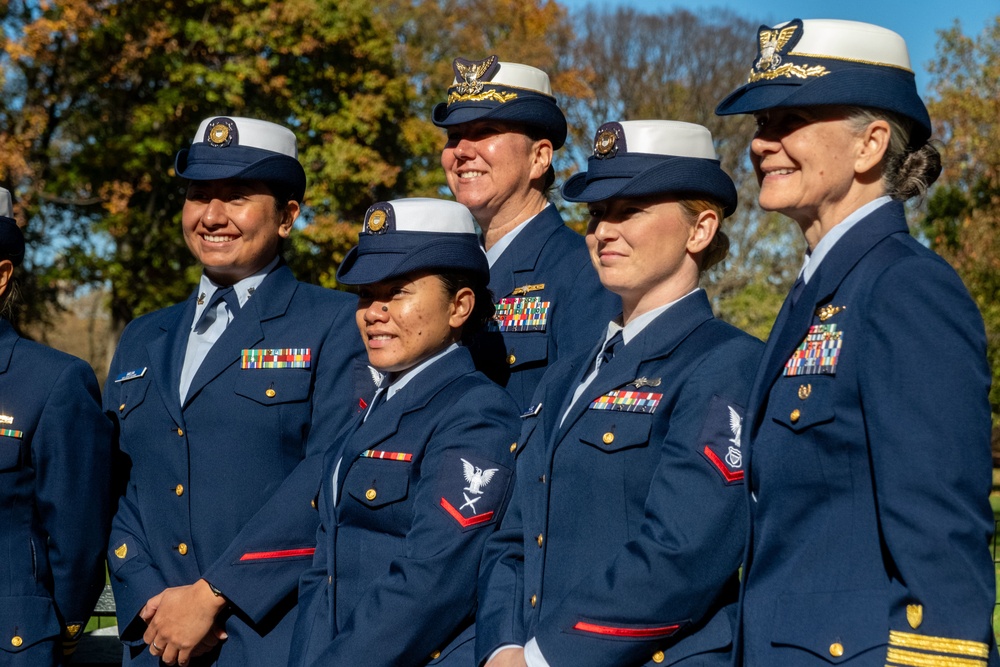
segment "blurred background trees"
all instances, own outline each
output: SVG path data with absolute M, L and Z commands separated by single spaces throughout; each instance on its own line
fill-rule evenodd
M 121 329 L 133 317 L 185 298 L 199 276 L 178 232 L 184 185 L 173 175 L 173 154 L 191 141 L 201 119 L 213 115 L 249 115 L 293 126 L 309 180 L 304 215 L 285 251 L 299 278 L 335 288 L 335 269 L 356 237 L 365 208 L 376 200 L 404 196 L 448 196 L 438 158 L 445 134 L 429 122 L 433 106 L 444 99 L 453 57 L 499 57 L 545 68 L 570 122 L 570 138 L 555 163 L 561 180 L 585 165 L 596 126 L 610 119 L 669 118 L 701 123 L 711 129 L 724 165 L 740 192 L 740 209 L 723 225 L 733 244 L 729 259 L 709 274 L 706 287 L 720 316 L 763 339 L 801 262 L 803 243 L 794 224 L 756 209 L 757 185 L 745 153 L 754 127 L 750 117 L 715 117 L 714 104 L 745 79 L 758 21 L 722 11 L 698 13 L 590 6 L 571 13 L 555 0 L 170 0 L 155 4 L 111 0 L 0 0 L 4 40 L 0 56 L 0 185 L 11 190 L 30 245 L 16 322 L 32 335 L 89 359 L 102 376 Z M 931 112 L 945 147 L 945 174 L 915 218 L 926 241 L 956 266 L 985 315 L 995 376 L 994 413 L 1000 412 L 1000 128 L 1000 17 L 980 35 L 968 38 L 957 26 L 942 34 L 933 70 Z M 582 230 L 585 212 L 556 199 L 571 223 Z

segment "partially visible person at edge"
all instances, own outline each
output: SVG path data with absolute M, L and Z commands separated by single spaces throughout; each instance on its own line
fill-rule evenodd
M 698 285 L 701 273 L 725 257 L 729 243 L 719 225 L 737 206 L 736 188 L 717 160 L 710 132 L 702 126 L 671 120 L 608 122 L 598 129 L 587 171 L 569 178 L 561 191 L 566 200 L 588 203 L 591 217 L 586 240 L 602 284 L 621 297 L 623 311 L 594 339 L 591 351 L 560 360 L 547 371 L 525 416 L 518 446 L 514 496 L 500 529 L 488 542 L 481 569 L 480 608 L 477 617 L 477 658 L 491 667 L 690 665 L 721 667 L 731 664 L 738 591 L 738 569 L 744 548 L 746 519 L 740 440 L 743 410 L 762 347 L 761 342 L 714 317 L 707 296 Z
M 971 667 L 999 664 L 991 624 L 996 593 L 989 539 L 992 533 L 989 370 L 983 321 L 953 268 L 908 233 L 903 202 L 924 193 L 941 172 L 939 152 L 928 142 L 933 128 L 917 92 L 905 42 L 898 34 L 875 25 L 850 21 L 797 19 L 772 27 L 762 26 L 753 39 L 760 46 L 747 83 L 718 104 L 717 114 L 754 114 L 758 124 L 749 152 L 760 184 L 760 208 L 782 213 L 799 224 L 808 246 L 805 264 L 772 329 L 751 396 L 744 435 L 744 453 L 749 455 L 752 537 L 743 569 L 742 660 L 749 667 L 843 664 L 852 666 L 959 665 Z
M 204 267 L 200 284 L 187 301 L 142 317 L 127 325 L 115 354 L 105 392 L 105 408 L 118 427 L 118 442 L 129 477 L 114 520 L 108 556 L 126 665 L 277 665 L 286 662 L 295 618 L 297 580 L 312 559 L 318 515 L 312 504 L 324 449 L 355 413 L 372 381 L 360 357 L 362 348 L 353 324 L 356 297 L 297 282 L 279 253 L 299 213 L 306 183 L 292 131 L 273 123 L 246 118 L 216 117 L 202 121 L 190 147 L 177 153 L 175 171 L 189 183 L 181 217 L 184 238 L 194 258 Z
M 12 667 L 38 667 L 64 665 L 77 644 L 104 585 L 104 554 L 111 514 L 111 425 L 101 410 L 98 384 L 92 368 L 84 361 L 20 337 L 8 319 L 17 291 L 15 273 L 24 258 L 25 240 L 13 217 L 10 192 L 0 187 L 0 410 L 0 587 L 0 664 Z
M 337 273 L 338 281 L 360 287 L 356 320 L 372 367 L 384 375 L 370 409 L 337 437 L 338 447 L 327 455 L 319 498 L 321 519 L 313 568 L 302 575 L 300 587 L 301 610 L 293 641 L 292 666 L 348 665 L 396 667 L 426 665 L 473 666 L 477 579 L 483 545 L 500 521 L 512 488 L 513 448 L 519 423 L 513 398 L 476 370 L 468 350 L 459 344 L 465 331 L 476 332 L 494 312 L 486 287 L 490 274 L 469 210 L 459 203 L 430 199 L 405 199 L 378 203 L 368 210 L 358 246 L 349 252 Z
M 455 79 L 446 101 L 435 106 L 432 121 L 449 132 L 441 159 L 449 186 L 458 201 L 470 209 L 480 227 L 490 269 L 489 288 L 496 303 L 496 315 L 484 332 L 470 342 L 477 367 L 508 390 L 523 411 L 548 365 L 560 357 L 585 351 L 602 332 L 605 322 L 620 310 L 620 300 L 602 288 L 588 259 L 583 237 L 567 227 L 546 194 L 554 183 L 553 152 L 564 144 L 567 132 L 565 116 L 558 107 L 545 72 L 525 65 L 498 61 L 495 55 L 481 61 L 454 60 Z

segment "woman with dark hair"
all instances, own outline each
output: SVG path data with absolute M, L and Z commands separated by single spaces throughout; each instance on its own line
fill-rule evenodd
M 649 120 L 606 123 L 598 129 L 587 171 L 569 178 L 562 190 L 564 199 L 588 203 L 591 215 L 586 244 L 603 286 L 621 298 L 622 314 L 605 325 L 591 352 L 558 362 L 546 373 L 523 420 L 513 501 L 500 529 L 488 543 L 481 572 L 481 601 L 477 621 L 477 658 L 491 667 L 512 665 L 594 667 L 676 664 L 727 667 L 731 664 L 740 564 L 746 527 L 740 436 L 743 412 L 761 342 L 714 318 L 705 292 L 697 286 L 702 272 L 725 257 L 729 245 L 719 225 L 736 208 L 736 189 L 717 161 L 710 132 L 702 126 L 682 122 Z
M 180 223 L 188 248 L 204 270 L 198 286 L 186 301 L 139 318 L 126 327 L 114 357 L 104 396 L 105 410 L 116 421 L 125 490 L 113 522 L 108 559 L 126 665 L 230 665 L 270 667 L 286 661 L 295 620 L 298 577 L 311 560 L 317 517 L 311 503 L 325 448 L 352 417 L 372 387 L 351 322 L 356 301 L 352 295 L 298 282 L 281 257 L 281 248 L 299 214 L 307 183 L 291 129 L 253 118 L 218 116 L 203 120 L 190 146 L 177 153 L 176 173 L 188 182 Z
M 321 519 L 313 568 L 303 575 L 300 585 L 301 612 L 294 638 L 290 665 L 355 665 L 397 667 L 408 665 L 472 665 L 478 572 L 483 545 L 501 519 L 509 497 L 518 424 L 516 405 L 506 392 L 475 370 L 469 351 L 459 344 L 465 332 L 477 330 L 494 312 L 486 287 L 490 272 L 470 212 L 459 203 L 428 199 L 406 199 L 378 203 L 368 210 L 358 245 L 347 255 L 337 274 L 339 282 L 359 286 L 357 325 L 368 352 L 369 364 L 380 376 L 379 389 L 367 412 L 341 433 L 327 457 L 318 502 Z
M 747 667 L 826 665 L 997 665 L 991 621 L 996 591 L 988 541 L 992 533 L 989 372 L 982 318 L 954 270 L 908 233 L 903 202 L 924 193 L 940 172 L 940 157 L 930 142 L 931 121 L 916 89 L 905 43 L 899 35 L 875 25 L 848 21 L 796 19 L 758 32 L 760 49 L 747 82 L 718 105 L 717 114 L 753 113 L 758 123 L 749 154 L 760 182 L 760 207 L 786 215 L 800 226 L 809 249 L 805 264 L 773 327 L 751 396 L 744 439 L 750 460 L 751 541 L 744 565 L 741 657 Z
M 111 513 L 111 424 L 101 411 L 98 385 L 93 370 L 84 361 L 20 337 L 6 317 L 0 320 L 0 554 L 0 664 L 12 667 L 62 666 L 76 646 L 104 585 L 104 554 Z M 8 314 L 14 297 L 15 271 L 24 258 L 24 236 L 12 217 L 10 192 L 0 188 L 0 310 Z

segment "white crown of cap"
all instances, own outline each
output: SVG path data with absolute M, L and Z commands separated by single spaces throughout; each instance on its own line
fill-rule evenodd
M 538 68 L 522 64 L 498 61 L 499 68 L 497 72 L 489 82 L 495 84 L 535 91 L 549 96 L 553 96 L 550 80 L 547 74 Z M 454 86 L 461 82 L 456 78 L 453 82 Z
M 12 201 L 10 192 L 4 188 L 0 188 L 0 216 L 11 218 L 13 218 Z
M 393 208 L 396 231 L 444 233 L 457 233 L 476 234 L 475 220 L 467 207 L 457 202 L 432 198 L 408 198 L 388 201 Z
M 296 139 L 294 133 L 286 127 L 267 121 L 242 117 L 216 115 L 203 120 L 200 125 L 192 143 L 200 143 L 204 142 L 205 133 L 211 123 L 217 119 L 223 118 L 233 122 L 236 126 L 238 134 L 238 145 L 252 147 L 279 153 L 297 159 Z
M 641 153 L 717 160 L 710 130 L 700 125 L 681 121 L 659 120 L 620 121 L 625 137 L 628 153 Z
M 912 71 L 908 50 L 904 39 L 896 32 L 876 25 L 862 22 L 834 19 L 803 19 L 802 36 L 791 53 L 797 55 L 808 55 L 876 64 L 901 68 Z M 788 21 L 774 27 L 779 28 L 786 26 Z

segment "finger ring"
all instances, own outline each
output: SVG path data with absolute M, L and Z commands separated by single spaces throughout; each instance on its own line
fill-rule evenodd
M 155 644 L 155 641 L 151 643 L 151 647 L 155 649 L 159 652 L 162 652 L 163 650 L 164 649 L 160 647 Z

